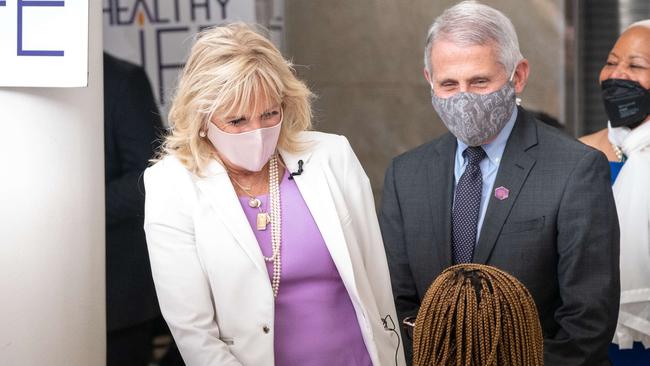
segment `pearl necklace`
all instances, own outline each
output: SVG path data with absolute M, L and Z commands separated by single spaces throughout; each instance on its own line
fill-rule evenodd
M 281 270 L 281 216 L 280 195 L 279 182 L 278 163 L 277 154 L 270 159 L 269 170 L 269 199 L 270 203 L 269 207 L 271 223 L 272 256 L 268 257 L 264 256 L 264 260 L 268 262 L 273 262 L 272 286 L 274 298 L 277 298 L 280 284 Z
M 245 192 L 249 197 L 249 206 L 252 208 L 257 208 L 261 211 L 257 215 L 257 230 L 265 230 L 269 222 L 271 223 L 271 233 L 272 253 L 270 257 L 262 256 L 266 262 L 273 262 L 272 287 L 274 298 L 277 298 L 280 283 L 281 271 L 281 255 L 280 251 L 281 243 L 281 216 L 280 195 L 279 182 L 278 159 L 276 154 L 269 160 L 269 207 L 270 215 L 262 210 L 261 205 L 261 201 L 249 193 L 252 187 L 244 187 L 235 178 L 230 179 Z
M 615 154 L 619 160 L 619 162 L 624 162 L 626 159 L 626 157 L 621 149 L 616 145 L 612 143 L 611 145 L 613 149 Z

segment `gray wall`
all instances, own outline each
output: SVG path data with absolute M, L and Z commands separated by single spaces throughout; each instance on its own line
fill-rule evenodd
M 297 71 L 319 97 L 315 103 L 316 129 L 347 136 L 371 180 L 376 198 L 380 197 L 384 172 L 392 157 L 432 139 L 446 131 L 430 105 L 430 91 L 423 74 L 423 50 L 426 33 L 434 18 L 457 1 L 412 0 L 408 1 L 364 0 L 285 0 L 285 44 L 286 54 L 297 65 Z M 498 8 L 511 18 L 518 32 L 522 53 L 531 61 L 532 69 L 528 87 L 522 97 L 524 107 L 542 110 L 562 120 L 563 106 L 563 12 L 564 2 L 560 0 L 495 0 L 483 2 Z

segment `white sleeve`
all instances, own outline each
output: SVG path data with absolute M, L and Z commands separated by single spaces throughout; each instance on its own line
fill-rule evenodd
M 380 313 L 379 318 L 386 319 L 389 315 L 388 327 L 396 330 L 395 335 L 399 338 L 399 326 L 391 286 L 390 276 L 384 247 L 375 207 L 374 198 L 370 182 L 364 170 L 346 138 L 342 137 L 345 144 L 345 179 L 346 199 L 350 213 L 355 223 L 354 228 L 363 257 L 364 264 L 370 286 Z M 403 352 L 399 352 L 399 365 L 405 365 Z M 394 346 L 384 345 L 391 348 Z
M 145 208 L 145 230 L 153 277 L 162 313 L 171 331 L 185 362 L 189 366 L 242 365 L 228 350 L 228 346 L 219 339 L 219 331 L 216 321 L 209 282 L 196 249 L 191 205 L 194 199 L 191 180 L 181 181 L 183 177 L 173 176 L 163 169 L 164 160 L 145 172 L 146 203 Z

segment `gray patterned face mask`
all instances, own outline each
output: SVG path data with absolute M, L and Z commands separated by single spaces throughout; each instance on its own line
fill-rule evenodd
M 444 99 L 436 96 L 432 91 L 432 105 L 446 126 L 454 136 L 469 146 L 479 146 L 496 137 L 507 122 L 512 113 L 516 103 L 516 97 L 513 83 L 508 81 L 498 90 L 488 94 L 481 94 L 462 92 Z

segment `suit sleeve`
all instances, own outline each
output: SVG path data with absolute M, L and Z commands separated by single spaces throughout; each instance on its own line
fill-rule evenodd
M 172 333 L 185 362 L 189 365 L 203 365 L 208 366 L 217 365 L 240 366 L 241 364 L 228 349 L 227 345 L 220 340 L 220 333 L 216 321 L 209 282 L 196 249 L 191 209 L 187 203 L 192 201 L 191 197 L 181 197 L 180 190 L 176 189 L 169 181 L 175 178 L 165 175 L 154 175 L 150 170 L 156 167 L 148 169 L 145 175 L 146 196 L 145 219 L 145 229 L 153 277 L 162 313 Z
M 596 151 L 590 151 L 577 166 L 569 179 L 559 208 L 557 228 L 558 274 L 560 293 L 562 304 L 554 314 L 561 328 L 554 337 L 545 341 L 545 363 L 549 365 L 609 365 L 607 351 L 615 330 L 619 304 L 620 291 L 619 268 L 619 232 L 618 221 L 609 178 L 609 167 L 604 155 Z
M 354 193 L 347 195 L 348 204 L 353 220 L 356 224 L 354 229 L 359 240 L 364 261 L 364 265 L 372 292 L 379 311 L 378 318 L 385 319 L 387 328 L 399 332 L 399 325 L 396 314 L 395 306 L 392 295 L 389 272 L 381 234 L 376 214 L 374 199 L 370 182 L 358 159 L 354 153 L 348 141 L 343 137 L 346 152 L 346 182 L 343 186 L 356 189 Z M 385 347 L 391 350 L 391 364 L 395 363 L 392 357 L 397 347 L 397 365 L 405 365 L 401 346 L 403 343 L 397 333 L 391 333 L 391 338 L 384 343 L 377 339 L 378 347 Z
M 117 155 L 106 158 L 118 160 L 122 174 L 106 183 L 106 214 L 107 226 L 117 223 L 124 219 L 144 216 L 144 192 L 142 182 L 142 174 L 154 154 L 155 142 L 162 130 L 162 124 L 148 78 L 142 68 L 137 67 L 132 69 L 128 74 L 114 76 L 122 79 L 117 90 L 110 93 L 107 98 L 116 98 L 105 105 L 110 109 L 106 115 L 111 121 L 104 121 L 111 129 L 112 140 L 106 142 L 112 144 Z
M 399 200 L 396 189 L 395 174 L 395 160 L 389 167 L 385 176 L 380 217 L 380 225 L 389 267 L 393 294 L 401 330 L 402 320 L 407 317 L 416 316 L 419 309 L 420 303 L 415 283 L 411 273 L 405 242 L 403 220 Z M 403 335 L 407 363 L 411 359 L 412 351 L 411 340 Z

